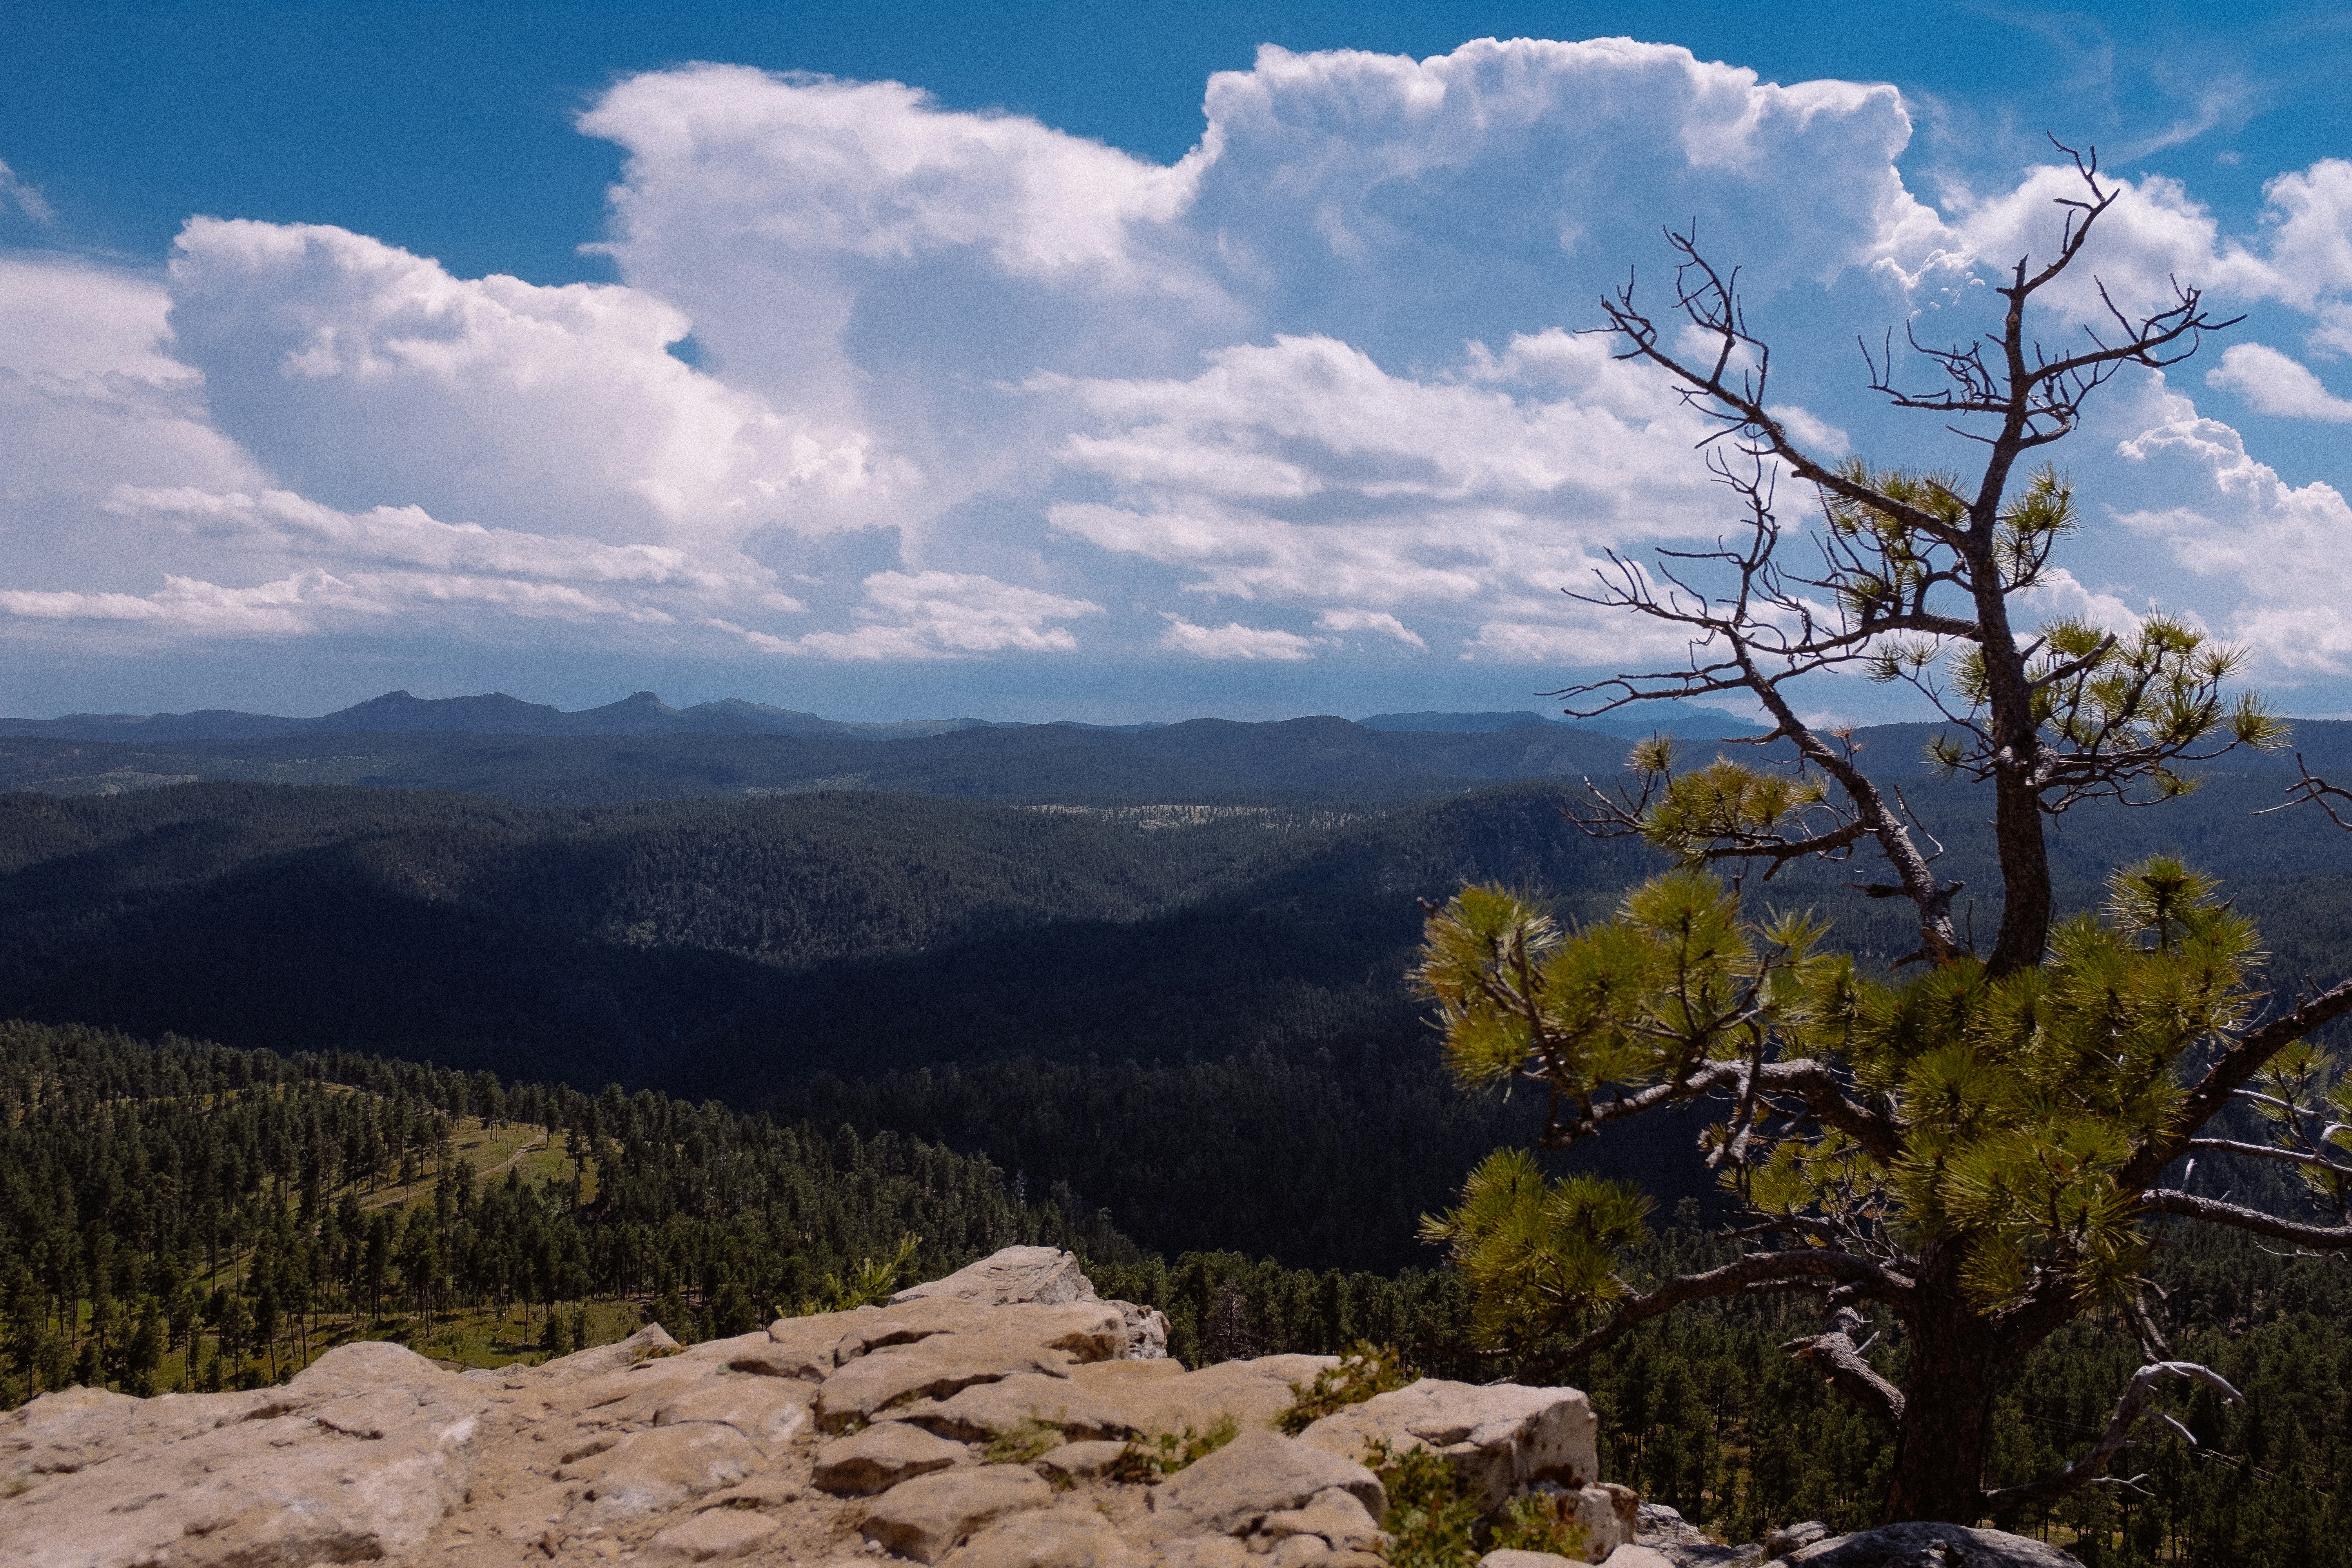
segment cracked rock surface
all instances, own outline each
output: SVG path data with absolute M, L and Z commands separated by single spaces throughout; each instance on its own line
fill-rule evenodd
M 1189 1371 L 1164 1357 L 1165 1320 L 1096 1295 L 1071 1257 L 1045 1248 L 1013 1248 L 878 1308 L 776 1321 L 768 1331 L 682 1349 L 658 1328 L 539 1367 L 455 1373 L 394 1344 L 356 1342 L 330 1351 L 284 1386 L 257 1392 L 144 1399 L 79 1389 L 46 1394 L 0 1419 L 0 1568 L 291 1568 L 362 1561 L 453 1568 L 842 1564 L 908 1560 L 953 1568 L 1367 1568 L 1382 1561 L 1387 1498 L 1360 1458 L 1366 1435 L 1437 1448 L 1483 1496 L 1527 1485 L 1580 1491 L 1580 1515 L 1601 1525 L 1633 1517 L 1629 1493 L 1591 1484 L 1589 1410 L 1578 1392 L 1426 1383 L 1342 1413 L 1294 1440 L 1272 1429 L 1275 1418 L 1330 1357 L 1274 1356 Z M 1116 1479 L 1127 1439 L 1215 1427 L 1226 1416 L 1242 1428 L 1231 1443 L 1153 1485 Z M 1632 1535 L 1601 1529 L 1591 1537 L 1597 1558 Z M 1655 1561 L 1626 1545 L 1615 1568 Z

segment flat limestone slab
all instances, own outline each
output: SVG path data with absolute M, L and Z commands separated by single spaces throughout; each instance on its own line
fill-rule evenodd
M 720 1510 L 698 1513 L 685 1521 L 669 1526 L 654 1536 L 640 1553 L 640 1562 L 664 1564 L 695 1564 L 740 1556 L 759 1549 L 780 1531 L 779 1521 L 758 1513 L 736 1510 Z
M 692 1422 L 601 1441 L 554 1472 L 556 1480 L 583 1482 L 580 1497 L 594 1505 L 593 1517 L 601 1525 L 644 1518 L 669 1511 L 703 1495 L 738 1484 L 767 1467 L 768 1458 L 758 1446 L 729 1425 Z
M 945 1400 L 926 1400 L 881 1411 L 883 1419 L 917 1425 L 938 1436 L 965 1441 L 983 1441 L 1030 1422 L 1054 1426 L 1069 1437 L 1081 1440 L 1124 1439 L 1137 1430 L 1126 1414 L 1113 1404 L 1074 1385 L 1068 1377 L 1018 1373 L 992 1382 L 971 1384 Z
M 937 1563 L 962 1541 L 1004 1516 L 1051 1506 L 1055 1494 L 1045 1482 L 1025 1468 L 1010 1466 L 989 1466 L 977 1468 L 943 1471 L 906 1481 L 882 1495 L 869 1510 L 862 1533 L 889 1552 L 928 1563 Z
M 915 1343 L 888 1346 L 858 1358 L 834 1373 L 820 1387 L 814 1409 L 820 1426 L 829 1432 L 875 1419 L 886 1407 L 923 1399 L 942 1400 L 969 1387 L 1022 1373 L 1064 1377 L 1070 1361 L 1066 1352 L 1036 1346 L 1019 1334 L 940 1334 Z
M 1069 1374 L 1074 1387 L 1098 1397 L 1140 1432 L 1172 1432 L 1186 1426 L 1203 1433 L 1222 1416 L 1232 1415 L 1243 1428 L 1269 1428 L 1293 1401 L 1292 1384 L 1310 1383 L 1318 1371 L 1338 1364 L 1336 1357 L 1287 1354 L 1214 1364 L 1191 1373 L 1171 1360 L 1108 1362 L 1072 1368 Z
M 484 1387 L 394 1344 L 367 1342 L 331 1349 L 284 1387 L 248 1394 L 161 1396 L 151 1401 L 79 1388 L 41 1395 L 0 1420 L 0 1470 L 22 1484 L 0 1507 L 0 1563 L 14 1568 L 187 1568 L 232 1563 L 257 1568 L 305 1568 L 310 1563 L 408 1554 L 462 1500 L 486 1432 Z
M 1404 1450 L 1423 1446 L 1446 1455 L 1477 1501 L 1482 1513 L 1491 1514 L 1516 1492 L 1538 1481 L 1550 1481 L 1572 1491 L 1598 1479 L 1597 1424 L 1584 1393 L 1572 1388 L 1481 1385 L 1424 1378 L 1408 1388 L 1379 1395 L 1317 1421 L 1301 1435 L 1301 1442 L 1340 1457 L 1360 1459 L 1375 1439 Z
M 988 1305 L 1031 1303 L 1055 1304 L 1096 1300 L 1096 1292 L 1074 1254 L 1054 1247 L 1017 1246 L 1005 1247 L 949 1276 L 899 1291 L 890 1299 L 894 1306 L 919 1300 L 942 1299 Z
M 825 1443 L 816 1453 L 813 1479 L 817 1488 L 837 1494 L 862 1495 L 883 1491 L 916 1477 L 966 1463 L 971 1457 L 963 1445 L 940 1438 L 908 1423 L 880 1422 L 857 1433 Z
M 1270 1431 L 1247 1432 L 1170 1478 L 1150 1494 L 1153 1516 L 1177 1535 L 1248 1535 L 1270 1515 L 1303 1509 L 1327 1490 L 1337 1489 L 1351 1494 L 1376 1523 L 1386 1512 L 1386 1497 L 1380 1481 L 1363 1466 Z
M 1114 1527 L 1098 1514 L 1072 1508 L 1017 1513 L 976 1532 L 966 1545 L 948 1557 L 946 1568 L 1120 1568 L 1135 1561 L 1129 1547 Z

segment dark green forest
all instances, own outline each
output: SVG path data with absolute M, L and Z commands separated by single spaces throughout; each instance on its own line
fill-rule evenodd
M 1538 758 L 1550 779 L 1490 783 L 1522 757 L 1381 752 L 1314 724 L 1222 727 L 1192 762 L 1082 740 L 853 742 L 719 736 L 640 742 L 369 736 L 417 767 L 337 788 L 221 781 L 104 795 L 0 794 L 0 1395 L 100 1380 L 126 1389 L 267 1381 L 350 1334 L 394 1335 L 432 1353 L 541 1354 L 650 1319 L 700 1338 L 805 1305 L 918 1236 L 909 1271 L 933 1275 L 1013 1239 L 1076 1247 L 1105 1292 L 1161 1305 L 1188 1359 L 1387 1341 L 1433 1373 L 1485 1379 L 1511 1370 L 1465 1350 L 1466 1293 L 1414 1232 L 1488 1149 L 1528 1140 L 1541 1107 L 1454 1088 L 1405 981 L 1427 899 L 1480 879 L 1540 890 L 1570 920 L 1596 919 L 1659 863 L 1639 845 L 1585 837 L 1561 818 L 1577 758 Z M 2100 1563 L 2352 1564 L 2337 1479 L 2352 1455 L 2352 1289 L 2344 1268 L 2189 1230 L 2157 1260 L 2177 1352 L 2210 1362 L 2249 1395 L 2242 1407 L 2178 1396 L 2194 1446 L 2147 1428 L 2118 1473 L 2143 1478 L 2017 1521 Z M 1878 1435 L 1778 1348 L 1819 1326 L 1784 1303 L 1693 1309 L 1643 1329 L 1574 1374 L 1601 1410 L 1609 1470 L 1734 1540 L 1805 1516 L 1865 1523 L 1884 1477 Z M 2116 863 L 2163 848 L 2213 872 L 2263 931 L 2276 984 L 2352 968 L 2352 838 L 2309 812 L 2255 819 L 2293 773 L 2269 757 L 2156 813 L 2086 807 L 2058 820 L 2051 840 L 2060 904 L 2087 906 Z M 2010 1396 L 1998 1480 L 2041 1473 L 2089 1440 L 2140 1352 L 2117 1325 L 2088 1321 L 2042 1351 Z M 1662 1200 L 1650 1269 L 1704 1261 L 1717 1203 L 1691 1152 L 1695 1121 L 1580 1145 L 1575 1164 L 1639 1180 Z M 1834 865 L 1797 867 L 1749 896 L 1828 915 L 1840 942 L 1885 961 L 1910 946 L 1906 924 Z M 705 767 L 694 746 L 782 742 L 879 760 L 906 793 L 881 793 L 809 751 L 796 781 L 749 799 L 740 773 L 649 788 L 647 769 Z M 1979 796 L 1916 774 L 1904 787 L 1957 878 L 1995 887 Z M 1921 735 L 1866 731 L 1897 774 Z M 461 751 L 498 793 L 383 786 L 459 782 Z M 2352 726 L 2308 726 L 2317 766 Z M 2210 1168 L 2216 1190 L 2260 1174 Z
M 616 1300 L 629 1310 L 608 1331 L 657 1320 L 688 1341 L 744 1331 L 914 1233 L 921 1237 L 909 1277 L 930 1277 L 1016 1239 L 1076 1247 L 1104 1294 L 1158 1304 L 1171 1316 L 1171 1349 L 1191 1363 L 1284 1351 L 1335 1352 L 1360 1339 L 1396 1344 L 1425 1372 L 1479 1379 L 1508 1369 L 1464 1351 L 1467 1293 L 1450 1271 L 1318 1272 L 1231 1250 L 1149 1254 L 1063 1186 L 1037 1194 L 989 1162 L 893 1132 L 873 1136 L 611 1087 L 597 1093 L 347 1054 L 280 1055 L 171 1039 L 151 1046 L 96 1029 L 10 1023 L 0 1035 L 0 1403 L 78 1381 L 139 1392 L 282 1380 L 325 1344 L 362 1333 L 438 1353 L 440 1327 L 470 1306 L 519 1304 L 539 1337 L 511 1349 L 556 1354 L 576 1343 L 566 1303 Z M 2088 1562 L 2331 1568 L 2352 1562 L 2341 1482 L 2352 1456 L 2352 1273 L 2336 1263 L 2277 1257 L 2242 1237 L 2190 1230 L 2168 1239 L 2155 1268 L 2177 1351 L 2210 1363 L 2247 1395 L 2232 1407 L 2202 1392 L 2175 1402 L 2194 1445 L 2150 1428 L 2129 1455 L 2133 1489 L 2089 1489 L 2047 1512 L 2000 1522 L 2063 1541 Z M 1646 1327 L 1579 1371 L 1602 1420 L 1605 1471 L 1736 1541 L 1802 1517 L 1856 1526 L 1873 1519 L 1886 1455 L 1875 1430 L 1778 1348 L 1814 1325 L 1797 1303 L 1768 1299 L 1696 1309 Z M 2040 1351 L 2004 1404 L 1998 1479 L 2040 1474 L 2089 1440 L 2140 1354 L 2122 1325 L 2089 1320 Z M 453 1129 L 467 1121 L 548 1129 L 551 1169 L 479 1175 L 447 1154 Z M 1707 1266 L 1725 1251 L 1688 1200 L 1635 1260 L 1643 1276 Z
M 1595 918 L 1657 862 L 1638 845 L 1586 838 L 1561 819 L 1562 787 L 1524 782 L 1401 802 L 1046 809 L 867 791 L 551 809 L 443 792 L 206 784 L 102 797 L 0 795 L 0 1014 L 278 1051 L 370 1053 L 598 1092 L 605 1083 L 921 1137 L 988 1157 L 1041 1188 L 1060 1181 L 1162 1252 L 1234 1246 L 1303 1267 L 1391 1271 L 1426 1259 L 1411 1230 L 1486 1149 L 1525 1137 L 1531 1106 L 1463 1095 L 1440 1075 L 1428 1026 L 1403 983 L 1426 899 L 1481 878 L 1548 890 L 1568 918 Z M 2352 951 L 2352 913 L 2340 895 L 2352 840 L 2313 813 L 2250 819 L 2278 798 L 2279 773 L 2216 775 L 2200 794 L 2156 813 L 2084 809 L 2052 837 L 2062 903 L 2088 904 L 2114 863 L 2160 846 L 2217 873 L 2265 931 L 2280 978 L 2331 975 Z M 1895 910 L 1852 893 L 1840 866 L 1795 868 L 1756 896 L 1823 911 L 1843 942 L 1888 958 L 1909 946 Z M 1956 876 L 1990 886 L 1980 805 L 1966 789 L 1921 781 L 1908 794 L 1946 844 Z M 1587 1159 L 1680 1199 L 1696 1178 L 1678 1135 L 1600 1140 Z

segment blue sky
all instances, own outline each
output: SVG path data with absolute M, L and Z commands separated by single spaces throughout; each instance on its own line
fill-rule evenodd
M 1686 542 L 1723 521 L 1668 405 L 1578 338 L 1599 286 L 1659 257 L 1656 226 L 1693 216 L 1751 272 L 1753 302 L 1782 349 L 1786 391 L 1832 444 L 1926 464 L 1958 454 L 1862 395 L 1851 340 L 1914 315 L 1964 330 L 1986 259 L 2041 237 L 2050 130 L 2099 145 L 2133 192 L 2100 266 L 2129 288 L 2184 270 L 2251 319 L 2190 366 L 2116 389 L 2069 454 L 2092 518 L 2054 606 L 2122 619 L 2161 603 L 2250 644 L 2262 679 L 2301 712 L 2352 710 L 2352 626 L 2335 607 L 2352 553 L 2341 438 L 2352 395 L 2352 112 L 2342 95 L 2352 24 L 2321 7 L 1696 6 L 1504 5 L 21 7 L 0 80 L 0 710 L 221 706 L 317 712 L 399 685 L 435 695 L 496 688 L 573 707 L 650 685 L 676 702 L 734 694 L 855 718 L 956 712 L 1105 719 L 1528 705 L 1533 692 L 1656 650 L 1559 597 L 1602 551 Z M 1822 710 L 1887 716 L 1887 695 L 1829 684 Z

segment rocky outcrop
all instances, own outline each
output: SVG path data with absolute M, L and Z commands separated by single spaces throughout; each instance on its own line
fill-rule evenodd
M 835 1494 L 863 1495 L 882 1491 L 918 1476 L 967 1463 L 971 1454 L 964 1445 L 942 1440 L 909 1424 L 887 1421 L 824 1445 L 815 1453 L 813 1478 L 814 1486 Z
M 1637 1499 L 1629 1489 L 1598 1484 L 1597 1421 L 1583 1393 L 1573 1389 L 1484 1386 L 1426 1378 L 1405 1389 L 1385 1394 L 1318 1420 L 1301 1435 L 1301 1444 L 1337 1455 L 1361 1455 L 1376 1440 L 1397 1451 L 1427 1447 L 1446 1457 L 1482 1513 L 1493 1514 L 1517 1493 L 1540 1488 L 1574 1495 L 1573 1520 L 1584 1529 L 1588 1555 L 1595 1562 L 1637 1539 Z
M 1689 1523 L 1676 1510 L 1663 1505 L 1642 1503 L 1637 1508 L 1638 1544 L 1654 1553 L 1664 1568 L 1753 1568 L 1765 1559 L 1766 1548 L 1753 1543 L 1736 1546 L 1717 1542 L 1704 1531 Z
M 140 1399 L 79 1390 L 45 1395 L 0 1419 L 0 1568 L 294 1568 L 359 1560 L 451 1568 L 864 1563 L 877 1555 L 955 1568 L 1375 1568 L 1388 1501 L 1363 1453 L 1370 1438 L 1444 1452 L 1487 1505 L 1530 1488 L 1573 1494 L 1597 1559 L 1619 1542 L 1613 1521 L 1632 1519 L 1631 1494 L 1595 1483 L 1590 1412 L 1576 1391 L 1421 1383 L 1285 1437 L 1273 1422 L 1329 1358 L 1283 1355 L 1191 1370 L 1139 1351 L 1138 1310 L 1099 1300 L 1066 1253 L 1018 1247 L 875 1309 L 780 1321 L 766 1331 L 683 1349 L 657 1328 L 543 1366 L 456 1374 L 396 1346 L 367 1342 L 332 1350 L 284 1387 L 256 1393 Z M 1138 1459 L 1226 1427 L 1239 1435 L 1177 1472 L 1142 1481 Z M 1612 1568 L 1655 1568 L 1625 1546 Z
M 144 1399 L 78 1389 L 36 1398 L 0 1426 L 0 1485 L 18 1494 L 0 1506 L 0 1562 L 47 1564 L 231 1563 L 304 1568 L 315 1562 L 411 1555 L 464 1500 L 474 1470 L 491 1436 L 490 1404 L 477 1385 L 396 1346 L 355 1343 L 329 1352 L 284 1387 L 254 1393 Z
M 1150 1509 L 1176 1535 L 1249 1535 L 1271 1514 L 1303 1509 L 1329 1489 L 1354 1497 L 1376 1523 L 1387 1508 L 1381 1482 L 1363 1466 L 1267 1430 L 1246 1433 L 1171 1478 L 1150 1494 Z
M 931 1564 L 982 1529 L 1006 1515 L 1046 1508 L 1055 1500 L 1052 1487 L 1028 1469 L 1009 1464 L 926 1475 L 894 1487 L 872 1506 L 862 1527 L 865 1536 L 891 1552 Z
M 1597 1424 L 1585 1395 L 1577 1389 L 1475 1385 L 1425 1378 L 1405 1389 L 1384 1394 L 1325 1417 L 1307 1427 L 1301 1439 L 1307 1446 L 1345 1455 L 1360 1455 L 1372 1440 L 1385 1441 L 1392 1449 L 1432 1448 L 1446 1456 L 1483 1512 L 1493 1512 L 1512 1494 L 1542 1480 L 1573 1489 L 1598 1481 Z
M 1015 1247 L 1003 1249 L 942 1279 L 909 1288 L 890 1299 L 893 1306 L 921 1300 L 952 1300 L 973 1305 L 1003 1305 L 1025 1302 L 1050 1304 L 1096 1301 L 1096 1291 L 1074 1254 L 1050 1247 Z M 1168 1321 L 1160 1311 L 1128 1301 L 1106 1302 L 1120 1312 L 1127 1335 L 1124 1359 L 1156 1360 L 1167 1356 Z

